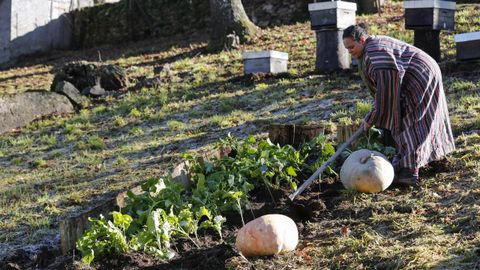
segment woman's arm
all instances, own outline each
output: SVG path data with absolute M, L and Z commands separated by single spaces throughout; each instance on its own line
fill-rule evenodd
M 400 115 L 400 83 L 401 81 L 397 70 L 391 69 L 376 69 L 371 74 L 371 79 L 375 82 L 376 90 L 372 110 L 364 117 L 364 128 L 369 128 L 373 125 L 393 131 L 396 129 L 399 123 L 398 115 Z

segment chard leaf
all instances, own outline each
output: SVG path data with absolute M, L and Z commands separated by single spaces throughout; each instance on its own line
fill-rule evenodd
M 297 175 L 294 168 L 292 166 L 288 166 L 290 167 L 287 167 L 287 174 L 291 176 L 296 177 Z
M 205 175 L 200 173 L 196 176 L 198 176 L 197 189 L 200 190 L 204 190 L 205 188 Z

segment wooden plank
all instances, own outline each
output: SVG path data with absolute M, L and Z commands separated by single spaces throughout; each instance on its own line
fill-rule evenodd
M 98 205 L 83 212 L 79 214 L 72 216 L 60 221 L 60 242 L 61 250 L 64 255 L 68 254 L 69 251 L 75 248 L 76 242 L 90 226 L 88 221 L 88 217 L 97 217 L 101 214 L 107 217 L 111 216 L 109 214 L 111 211 L 118 210 L 117 200 L 116 196 L 105 200 Z

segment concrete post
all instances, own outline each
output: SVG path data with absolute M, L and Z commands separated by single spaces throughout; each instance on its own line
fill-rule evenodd
M 329 72 L 340 69 L 342 70 L 350 68 L 350 61 L 351 59 L 347 49 L 344 47 L 342 38 L 343 30 L 337 30 L 316 31 L 316 39 L 317 43 L 316 54 L 316 70 L 319 72 Z
M 421 49 L 431 56 L 434 59 L 439 62 L 441 57 L 440 44 L 439 33 L 440 35 L 440 30 L 414 30 L 414 46 L 415 46 Z

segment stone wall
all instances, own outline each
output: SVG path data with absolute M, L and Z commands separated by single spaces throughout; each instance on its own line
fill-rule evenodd
M 9 44 L 10 36 L 10 30 L 11 6 L 11 0 L 0 0 L 0 63 L 7 62 L 10 58 Z
M 12 0 L 12 6 L 10 26 L 11 30 L 10 41 L 10 54 L 12 58 L 19 55 L 44 51 L 52 49 L 62 49 L 66 48 L 70 45 L 71 29 L 68 24 L 68 17 L 62 15 L 69 12 L 70 0 L 45 1 L 25 0 Z
M 210 14 L 208 1 L 204 0 L 144 0 L 130 1 L 138 4 L 132 6 L 125 0 L 111 5 L 97 6 L 74 12 L 75 38 L 75 44 L 77 48 L 90 47 L 101 44 L 138 40 L 154 36 L 169 36 L 181 33 L 187 33 L 204 29 L 208 26 Z M 247 14 L 255 24 L 261 27 L 293 23 L 299 21 L 309 20 L 308 7 L 309 0 L 243 0 L 243 4 Z
M 76 48 L 89 47 L 100 44 L 121 42 L 133 40 L 139 40 L 154 36 L 168 36 L 189 31 L 205 28 L 208 15 L 208 1 L 202 0 L 157 0 L 129 1 L 123 0 L 117 3 L 87 8 L 74 12 L 74 44 Z
M 95 0 L 0 0 L 0 64 L 14 59 L 18 56 L 47 51 L 53 49 L 65 49 L 71 47 L 72 35 L 72 19 L 69 11 L 97 4 Z

